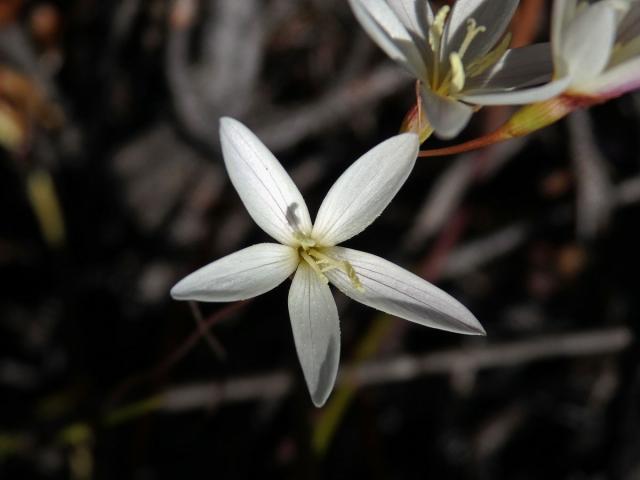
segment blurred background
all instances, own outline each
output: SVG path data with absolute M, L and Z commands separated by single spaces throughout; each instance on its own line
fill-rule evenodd
M 249 302 L 195 305 L 170 300 L 169 289 L 180 278 L 212 260 L 268 237 L 254 225 L 225 175 L 218 142 L 218 118 L 224 114 L 243 120 L 277 154 L 315 212 L 330 185 L 358 156 L 394 133 L 415 101 L 413 82 L 366 37 L 343 0 L 84 0 L 52 1 L 2 0 L 0 10 L 0 479 L 342 478 L 563 479 L 640 479 L 640 377 L 638 347 L 640 244 L 640 94 L 631 94 L 574 115 L 529 137 L 459 156 L 421 159 L 398 196 L 375 223 L 347 245 L 388 258 L 444 288 L 476 314 L 488 332 L 487 338 L 457 336 L 381 315 L 336 293 L 342 328 L 341 378 L 324 409 L 313 408 L 295 354 L 286 305 L 288 283 Z M 548 39 L 549 1 L 523 0 L 512 26 L 516 46 Z M 480 111 L 458 141 L 474 138 L 499 126 L 512 110 L 494 108 Z M 433 137 L 424 148 L 445 145 Z

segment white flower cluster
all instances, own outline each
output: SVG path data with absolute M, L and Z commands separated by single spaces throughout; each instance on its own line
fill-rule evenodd
M 526 104 L 547 100 L 565 92 L 580 96 L 609 98 L 640 87 L 640 0 L 603 0 L 593 3 L 575 0 L 556 0 L 553 6 L 551 32 L 551 42 L 508 50 L 510 35 L 505 32 L 518 5 L 519 0 L 458 0 L 452 8 L 444 6 L 434 14 L 427 0 L 349 0 L 356 17 L 374 41 L 421 83 L 422 100 L 427 118 L 437 135 L 443 138 L 453 138 L 466 126 L 474 110 L 483 105 Z
M 323 406 L 332 390 L 338 370 L 340 343 L 338 314 L 329 283 L 353 299 L 371 307 L 426 326 L 463 334 L 485 334 L 483 327 L 462 304 L 427 281 L 390 262 L 371 254 L 337 246 L 366 229 L 382 212 L 407 180 L 418 155 L 419 137 L 411 132 L 392 137 L 363 155 L 345 171 L 328 192 L 313 223 L 302 195 L 276 158 L 247 127 L 234 119 L 222 118 L 220 129 L 222 150 L 229 177 L 253 220 L 278 243 L 257 244 L 215 261 L 184 278 L 170 291 L 174 299 L 214 302 L 227 302 L 251 298 L 273 289 L 293 274 L 288 306 L 296 349 L 314 405 Z M 602 0 L 596 3 L 556 0 L 553 11 L 551 44 L 540 44 L 509 50 L 510 35 L 504 34 L 518 5 L 518 0 L 461 0 L 434 13 L 426 0 L 349 0 L 356 17 L 375 42 L 419 81 L 426 116 L 436 133 L 446 138 L 458 135 L 478 106 L 496 104 L 522 104 L 543 101 L 561 94 L 610 97 L 640 86 L 640 0 Z

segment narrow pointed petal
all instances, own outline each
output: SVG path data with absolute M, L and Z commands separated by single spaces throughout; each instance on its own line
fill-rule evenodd
M 332 270 L 326 273 L 331 282 L 346 295 L 359 302 L 389 314 L 430 327 L 462 334 L 484 335 L 485 331 L 473 314 L 459 302 L 448 294 L 421 278 L 395 264 L 376 256 L 359 251 L 340 247 L 334 247 L 330 250 L 332 256 L 348 261 L 353 267 L 363 287 L 362 291 L 355 288 L 349 278 L 341 270 Z
M 433 13 L 428 1 L 420 0 L 388 0 L 388 3 L 407 30 L 418 38 L 422 39 L 425 47 L 427 46 L 429 26 L 433 21 Z
M 518 90 L 504 92 L 484 93 L 475 93 L 471 92 L 462 98 L 467 102 L 479 105 L 523 105 L 536 103 L 545 101 L 557 96 L 567 90 L 571 82 L 571 77 L 567 76 L 540 86 Z
M 418 135 L 411 133 L 406 133 L 390 138 L 363 155 L 346 170 L 330 189 L 321 206 L 313 228 L 312 236 L 320 244 L 325 246 L 338 244 L 358 234 L 373 222 L 383 211 L 407 179 L 415 163 L 419 147 Z
M 415 45 L 412 37 L 394 11 L 384 0 L 349 0 L 352 10 L 361 25 L 369 35 L 387 55 L 404 67 L 412 75 L 419 79 L 426 77 L 427 71 L 420 52 Z
M 297 353 L 312 400 L 316 407 L 321 407 L 326 401 L 334 386 L 339 363 L 340 351 L 340 333 L 337 308 L 329 287 L 306 263 L 301 262 L 293 279 L 289 294 L 288 305 L 293 334 Z
M 551 80 L 554 70 L 549 43 L 542 43 L 509 50 L 504 54 L 496 64 L 487 71 L 478 76 L 470 78 L 466 81 L 465 94 L 481 93 L 477 90 L 498 91 L 505 91 L 547 83 Z
M 495 45 L 505 32 L 519 4 L 519 0 L 458 0 L 452 9 L 446 29 L 447 49 L 443 58 L 448 58 L 449 53 L 458 50 L 467 35 L 467 19 L 474 19 L 478 26 L 483 26 L 486 30 L 478 35 L 469 47 L 464 57 L 465 63 L 485 54 Z
M 305 233 L 311 232 L 311 222 L 307 207 L 302 196 L 292 180 L 278 161 L 262 142 L 243 124 L 233 119 L 226 117 L 220 120 L 220 133 L 223 156 L 230 179 L 241 198 L 248 212 L 255 222 L 268 234 L 281 243 L 288 245 L 296 245 L 294 234 L 295 230 Z
M 266 292 L 276 287 L 295 271 L 298 263 L 298 256 L 296 250 L 288 246 L 271 243 L 264 243 L 251 246 L 224 257 L 201 268 L 183 279 L 171 289 L 171 296 L 177 300 L 189 300 L 207 302 L 225 302 L 242 300 L 254 297 Z
M 572 20 L 563 34 L 561 52 L 562 58 L 575 82 L 582 82 L 593 78 L 602 72 L 608 63 L 614 45 L 616 26 L 616 12 L 612 6 L 602 2 L 590 6 L 581 12 Z
M 437 136 L 443 139 L 450 139 L 458 135 L 467 125 L 472 115 L 473 111 L 471 107 L 455 100 L 441 96 L 435 93 L 428 88 L 422 87 L 422 99 L 428 121 L 432 125 Z

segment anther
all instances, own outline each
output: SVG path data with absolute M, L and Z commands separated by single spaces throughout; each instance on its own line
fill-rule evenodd
M 464 67 L 461 58 L 459 54 L 455 52 L 451 53 L 449 58 L 451 67 L 451 87 L 452 93 L 459 93 L 464 88 L 465 80 L 465 76 Z
M 316 261 L 305 251 L 301 249 L 300 254 L 302 257 L 312 269 L 320 278 L 324 282 L 322 283 L 328 284 L 328 278 L 324 275 L 323 271 L 318 265 Z
M 435 17 L 434 21 L 429 30 L 429 43 L 433 51 L 437 53 L 439 50 L 441 39 L 444 29 L 445 22 L 450 10 L 450 6 L 446 5 L 439 9 Z
M 434 85 L 438 83 L 439 75 L 440 53 L 442 42 L 442 38 L 445 26 L 445 23 L 450 10 L 449 6 L 445 5 L 437 12 L 434 21 L 429 29 L 429 44 L 433 52 L 433 64 L 432 81 Z
M 339 270 L 346 274 L 354 288 L 360 292 L 365 291 L 353 267 L 348 261 L 335 259 L 327 255 L 316 249 L 312 248 L 308 250 L 309 251 L 301 249 L 300 254 L 302 257 L 310 266 L 319 277 L 327 284 L 328 280 L 325 273 L 334 270 Z
M 352 265 L 348 261 L 343 261 L 343 268 L 351 282 L 353 287 L 360 292 L 364 292 L 364 288 L 361 283 Z

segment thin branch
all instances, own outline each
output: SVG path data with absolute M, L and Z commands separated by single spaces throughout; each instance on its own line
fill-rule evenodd
M 479 347 L 466 347 L 414 356 L 402 355 L 388 359 L 366 362 L 356 366 L 350 365 L 342 368 L 337 383 L 361 387 L 408 381 L 424 376 L 446 374 L 455 375 L 464 370 L 473 374 L 481 370 L 493 368 L 508 368 L 556 358 L 571 358 L 615 354 L 623 351 L 631 345 L 634 336 L 627 327 L 612 328 L 543 336 L 532 340 L 501 343 Z M 237 378 L 224 382 L 197 383 L 170 388 L 160 395 L 156 406 L 159 411 L 175 412 L 257 400 L 272 400 L 288 394 L 293 384 L 293 377 L 289 372 L 275 371 L 267 374 Z
M 214 354 L 218 360 L 225 360 L 227 357 L 227 352 L 219 340 L 210 331 L 210 325 L 206 323 L 202 315 L 202 313 L 197 303 L 193 301 L 189 301 L 188 303 L 195 320 L 199 332 L 206 341 Z
M 533 222 L 521 221 L 508 226 L 487 236 L 470 242 L 460 247 L 449 256 L 443 272 L 442 278 L 447 279 L 458 277 L 478 269 L 482 266 L 513 251 L 526 241 L 529 233 L 535 226 Z M 640 202 L 640 177 L 635 177 L 621 183 L 612 190 L 613 207 L 623 207 Z M 561 205 L 551 210 L 542 221 L 561 222 L 565 223 L 572 218 L 570 205 Z

